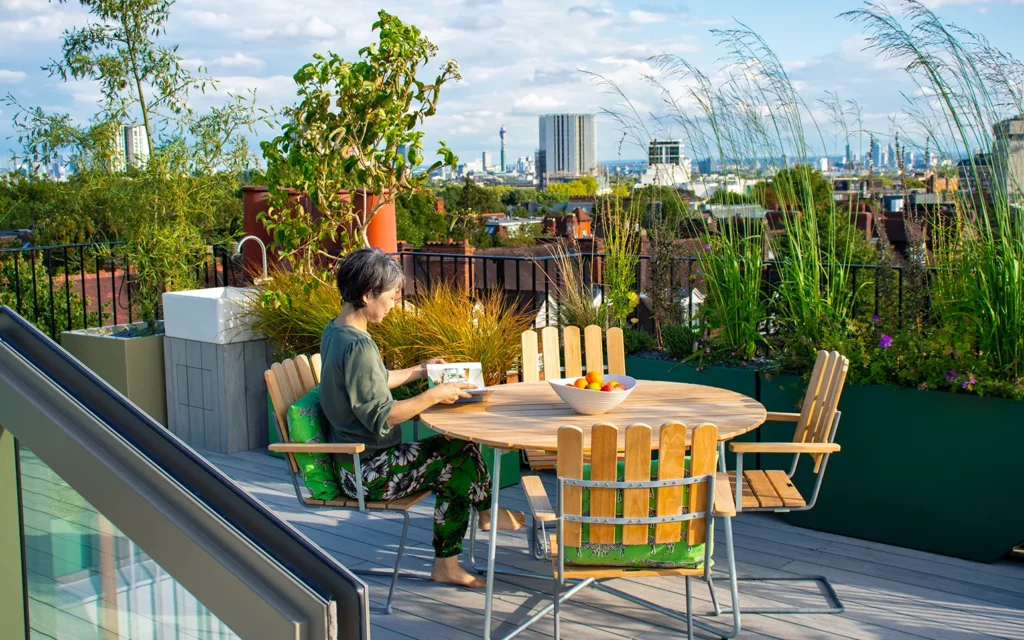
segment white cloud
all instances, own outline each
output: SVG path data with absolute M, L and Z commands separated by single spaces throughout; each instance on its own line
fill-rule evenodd
M 312 16 L 303 24 L 294 21 L 290 21 L 279 27 L 249 27 L 242 30 L 240 35 L 243 40 L 265 43 L 276 38 L 284 37 L 289 38 L 296 38 L 300 37 L 316 39 L 325 39 L 334 37 L 338 32 L 336 27 L 317 16 Z M 264 24 L 268 21 L 260 21 L 260 24 Z
M 240 52 L 236 52 L 233 56 L 221 57 L 216 60 L 215 64 L 221 67 L 234 68 L 259 68 L 265 66 L 262 60 L 248 56 Z
M 180 14 L 185 20 L 205 27 L 224 27 L 228 26 L 232 23 L 232 19 L 228 14 L 203 10 L 184 10 Z
M 532 92 L 516 99 L 513 106 L 516 111 L 523 112 L 542 112 L 552 110 L 563 106 L 567 103 L 548 94 L 540 95 Z
M 637 24 L 653 24 L 665 22 L 668 18 L 663 14 L 639 10 L 633 10 L 628 13 L 629 20 Z
M 27 78 L 27 74 L 21 71 L 13 70 L 0 69 L 0 84 L 16 84 L 21 82 Z

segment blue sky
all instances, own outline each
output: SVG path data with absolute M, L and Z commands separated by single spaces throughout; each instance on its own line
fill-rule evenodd
M 644 111 L 661 112 L 657 96 L 639 77 L 652 70 L 646 58 L 659 53 L 679 54 L 712 75 L 722 54 L 709 30 L 742 22 L 761 34 L 784 62 L 805 99 L 812 103 L 828 89 L 858 101 L 864 110 L 866 128 L 884 132 L 891 115 L 904 109 L 899 89 L 913 90 L 903 71 L 865 51 L 861 27 L 836 18 L 840 12 L 857 7 L 857 2 L 808 1 L 628 2 L 569 0 L 565 3 L 539 0 L 430 0 L 371 2 L 352 0 L 176 0 L 165 42 L 180 44 L 179 52 L 189 66 L 205 65 L 220 84 L 221 95 L 196 96 L 193 101 L 199 109 L 223 99 L 223 92 L 257 88 L 261 105 L 279 107 L 294 102 L 292 74 L 316 52 L 332 50 L 350 59 L 372 38 L 370 28 L 380 7 L 421 28 L 440 48 L 439 60 L 457 58 L 465 80 L 444 88 L 438 114 L 425 126 L 427 157 L 442 138 L 465 160 L 478 159 L 482 151 L 498 152 L 498 130 L 503 124 L 508 131 L 508 157 L 531 155 L 537 144 L 537 114 L 554 112 L 595 112 L 616 102 L 593 84 L 581 69 L 600 73 L 615 81 Z M 66 112 L 84 120 L 94 111 L 99 94 L 92 82 L 60 82 L 39 68 L 60 54 L 61 31 L 87 23 L 87 16 L 77 3 L 60 4 L 39 0 L 0 0 L 0 93 L 12 93 L 21 103 Z M 942 18 L 986 35 L 996 47 L 1024 58 L 1024 0 L 926 0 Z M 619 133 L 613 121 L 599 118 L 598 153 L 602 161 L 618 158 Z M 10 108 L 0 106 L 0 161 L 6 163 L 13 149 Z M 621 157 L 642 157 L 640 150 L 626 148 Z

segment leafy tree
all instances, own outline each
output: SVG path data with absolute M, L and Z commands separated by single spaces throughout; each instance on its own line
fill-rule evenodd
M 597 179 L 592 176 L 583 176 L 570 182 L 562 183 L 551 183 L 546 188 L 547 193 L 560 196 L 564 198 L 572 197 L 593 196 L 597 195 L 598 189 Z
M 435 195 L 433 191 L 428 189 L 421 192 L 400 195 L 396 200 L 396 222 L 398 238 L 407 242 L 415 247 L 419 247 L 429 240 L 440 240 L 445 238 L 450 230 L 449 221 L 443 213 L 438 213 L 435 209 Z
M 443 166 L 456 167 L 457 159 L 442 141 L 438 153 L 442 158 L 415 176 L 412 168 L 423 163 L 422 131 L 418 130 L 425 119 L 435 114 L 442 85 L 461 78 L 457 62 L 450 60 L 430 83 L 418 79 L 419 70 L 437 55 L 437 48 L 416 28 L 381 10 L 372 28 L 379 33 L 379 41 L 359 50 L 360 61 L 350 62 L 333 53 L 314 55 L 314 61 L 303 65 L 294 76 L 300 100 L 297 105 L 284 110 L 285 121 L 280 136 L 261 145 L 266 162 L 271 206 L 264 219 L 278 249 L 311 267 L 315 256 L 329 256 L 321 247 L 326 240 L 339 241 L 343 249 L 368 245 L 366 230 L 375 213 L 399 195 L 425 188 L 431 172 Z M 351 205 L 338 191 L 362 190 L 383 196 L 357 218 Z M 308 196 L 319 217 L 293 199 L 292 188 Z M 398 149 L 404 145 L 408 160 Z
M 97 21 L 63 33 L 63 58 L 43 68 L 63 80 L 93 80 L 98 83 L 105 101 L 104 113 L 116 120 L 130 119 L 136 106 L 141 113 L 150 154 L 154 153 L 154 116 L 159 113 L 173 117 L 189 112 L 188 95 L 191 90 L 203 90 L 214 83 L 209 79 L 189 72 L 181 66 L 176 46 L 167 47 L 159 45 L 156 38 L 166 33 L 166 25 L 173 0 L 78 0 Z M 63 4 L 69 0 L 57 0 Z

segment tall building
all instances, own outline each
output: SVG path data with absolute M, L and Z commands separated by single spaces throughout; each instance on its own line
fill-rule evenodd
M 844 166 L 846 169 L 850 169 L 852 164 L 853 158 L 851 154 L 851 148 L 848 142 L 845 147 L 845 151 Z
M 1011 119 L 1005 120 L 994 125 L 993 163 L 995 167 L 997 183 L 1011 203 L 1019 203 L 1024 202 L 1024 118 L 1018 117 Z
M 486 151 L 482 153 L 482 170 L 486 172 L 492 169 L 493 165 L 493 156 L 492 152 Z
M 638 186 L 654 185 L 659 186 L 672 186 L 687 185 L 691 179 L 691 161 L 683 155 L 684 145 L 682 140 L 651 140 L 649 144 L 649 151 L 647 171 L 642 176 Z
M 598 167 L 596 148 L 596 120 L 594 114 L 553 114 L 539 117 L 539 148 L 536 170 L 541 188 L 545 186 L 552 177 L 575 177 L 594 174 Z
M 124 125 L 117 136 L 114 160 L 115 169 L 124 171 L 128 166 L 142 166 L 148 161 L 149 153 L 149 147 L 145 127 L 141 125 Z
M 506 158 L 506 131 L 503 125 L 502 125 L 499 131 L 500 141 L 500 166 L 499 171 L 504 173 L 507 169 Z

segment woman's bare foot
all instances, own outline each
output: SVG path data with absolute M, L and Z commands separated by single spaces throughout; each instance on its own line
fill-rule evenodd
M 513 512 L 503 508 L 499 508 L 498 530 L 519 530 L 526 522 L 525 513 L 517 511 Z M 490 531 L 490 510 L 479 512 L 479 524 L 482 531 Z
M 457 556 L 445 558 L 436 558 L 431 573 L 431 579 L 436 582 L 453 584 L 473 588 L 484 588 L 486 585 L 486 580 L 480 577 L 472 575 L 464 570 L 460 565 Z

